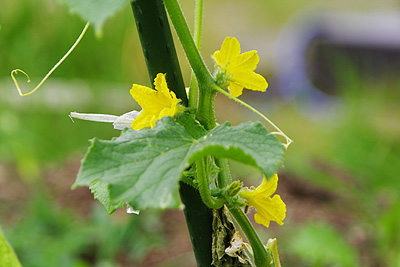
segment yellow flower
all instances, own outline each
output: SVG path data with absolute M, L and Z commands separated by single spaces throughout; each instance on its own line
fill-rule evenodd
M 155 90 L 152 89 L 145 86 L 134 84 L 130 92 L 132 96 L 138 103 L 142 108 L 140 115 L 135 118 L 131 126 L 134 130 L 138 130 L 147 127 L 154 128 L 156 121 L 160 119 L 165 116 L 173 116 L 177 113 L 179 109 L 178 104 L 180 100 L 176 98 L 175 92 L 169 90 L 166 82 L 165 75 L 159 72 L 154 80 Z
M 245 88 L 258 91 L 265 91 L 268 86 L 268 84 L 264 77 L 254 72 L 259 61 L 259 56 L 257 55 L 257 51 L 253 50 L 240 54 L 240 44 L 236 38 L 232 37 L 226 37 L 222 45 L 220 50 L 216 51 L 213 55 L 215 62 L 222 72 L 226 72 L 226 80 L 229 84 L 228 88 L 232 96 L 237 97 L 241 95 L 244 87 Z
M 286 205 L 282 200 L 279 195 L 274 195 L 271 199 L 271 195 L 276 191 L 277 187 L 278 177 L 276 173 L 268 180 L 264 177 L 262 184 L 256 188 L 252 190 L 245 189 L 238 194 L 244 199 L 252 206 L 258 211 L 254 216 L 256 222 L 265 226 L 269 228 L 270 221 L 276 221 L 279 225 L 283 225 L 283 221 L 286 216 Z

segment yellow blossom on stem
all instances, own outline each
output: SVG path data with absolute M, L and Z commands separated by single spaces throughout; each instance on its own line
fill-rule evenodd
M 220 50 L 216 51 L 213 55 L 214 60 L 221 71 L 226 73 L 226 80 L 229 84 L 228 88 L 232 96 L 237 97 L 241 95 L 244 88 L 257 91 L 265 91 L 268 86 L 268 84 L 264 77 L 254 72 L 259 62 L 259 57 L 256 50 L 249 51 L 241 54 L 240 44 L 236 38 L 232 37 L 226 37 L 222 45 Z
M 276 221 L 279 225 L 283 225 L 283 221 L 286 216 L 286 206 L 279 195 L 274 195 L 272 198 L 271 195 L 277 190 L 278 177 L 276 173 L 268 180 L 264 177 L 262 184 L 253 190 L 245 189 L 239 193 L 240 197 L 246 200 L 252 206 L 258 211 L 254 216 L 256 223 L 269 227 L 270 221 Z
M 160 119 L 165 116 L 173 116 L 177 114 L 180 109 L 179 108 L 178 104 L 180 100 L 178 100 L 174 92 L 169 90 L 164 74 L 159 73 L 154 80 L 155 90 L 145 86 L 134 84 L 130 92 L 132 96 L 138 103 L 142 108 L 140 115 L 136 117 L 131 126 L 133 130 L 138 130 L 147 127 L 154 128 L 156 121 Z

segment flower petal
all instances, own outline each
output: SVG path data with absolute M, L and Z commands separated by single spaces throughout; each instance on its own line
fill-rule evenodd
M 225 65 L 231 61 L 233 57 L 239 56 L 240 52 L 240 44 L 236 38 L 234 37 L 226 37 L 224 40 L 220 50 L 216 51 L 213 55 L 213 57 L 217 64 L 222 66 Z
M 148 127 L 152 127 L 151 125 L 151 121 L 154 115 L 144 111 L 143 109 L 141 113 L 133 122 L 132 121 L 131 128 L 135 130 L 139 130 Z
M 265 197 L 270 197 L 276 191 L 278 182 L 278 178 L 277 174 L 275 174 L 269 178 L 269 180 L 266 179 L 266 177 L 264 177 L 262 184 L 255 189 L 256 193 L 264 196 Z
M 268 84 L 264 77 L 259 74 L 253 73 L 259 62 L 259 57 L 256 50 L 248 51 L 240 54 L 240 44 L 236 38 L 232 37 L 226 37 L 220 49 L 213 54 L 213 57 L 219 70 L 217 70 L 217 77 L 226 77 L 225 82 L 230 82 L 229 89 L 232 95 L 236 97 L 241 96 L 243 88 L 258 91 L 266 91 Z
M 120 130 L 124 130 L 122 129 L 131 127 L 132 122 L 142 113 L 138 111 L 133 110 L 135 111 L 131 111 L 120 116 L 113 122 L 114 129 Z
M 178 107 L 179 99 L 177 99 L 175 93 L 168 89 L 166 80 L 164 74 L 159 73 L 154 80 L 155 90 L 144 86 L 134 84 L 130 91 L 132 96 L 139 104 L 143 109 L 141 115 L 138 116 L 132 124 L 131 127 L 136 130 L 148 127 L 154 128 L 156 121 L 160 119 L 165 116 L 174 116 L 178 111 Z
M 166 97 L 164 98 L 168 99 L 172 99 L 177 97 L 176 96 L 174 92 L 169 90 L 166 80 L 165 75 L 159 72 L 154 80 L 154 84 L 155 88 L 160 94 L 160 98 Z
M 130 92 L 132 96 L 140 106 L 144 109 L 152 109 L 154 105 L 154 101 L 158 99 L 157 96 L 157 91 L 145 86 L 134 84 Z
M 237 83 L 244 87 L 244 88 L 253 90 L 258 91 L 266 91 L 268 84 L 264 77 L 259 74 L 252 72 L 237 72 L 233 74 L 232 73 L 232 77 L 235 81 L 235 83 Z
M 284 203 L 279 195 L 275 195 L 272 199 L 268 198 L 259 199 L 251 205 L 258 211 L 254 216 L 256 223 L 261 224 L 269 228 L 270 221 L 275 221 L 280 225 L 284 225 L 283 221 L 286 216 L 286 204 Z
M 228 74 L 232 73 L 233 74 L 236 72 L 253 72 L 256 68 L 259 62 L 259 57 L 256 50 L 252 50 L 236 56 L 232 58 L 229 65 L 227 66 L 227 70 Z
M 229 90 L 231 95 L 235 97 L 237 97 L 243 94 L 242 93 L 242 92 L 244 88 L 245 87 L 235 82 L 231 82 L 228 87 Z
M 283 225 L 283 221 L 286 216 L 286 204 L 284 203 L 279 195 L 276 195 L 271 198 L 270 196 L 276 191 L 277 186 L 278 178 L 277 174 L 275 174 L 268 180 L 264 177 L 262 184 L 252 191 L 247 189 L 243 190 L 239 193 L 240 197 L 246 199 L 250 205 L 254 207 L 258 211 L 254 216 L 256 222 L 265 226 L 269 228 L 270 221 L 276 221 L 278 224 Z

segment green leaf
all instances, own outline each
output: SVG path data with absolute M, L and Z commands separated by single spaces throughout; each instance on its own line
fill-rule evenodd
M 77 13 L 80 16 L 86 21 L 88 21 L 95 26 L 97 32 L 101 32 L 101 29 L 106 20 L 112 15 L 126 3 L 130 1 L 127 0 L 61 0 L 61 2 L 65 3 L 73 13 Z
M 0 230 L 0 266 L 15 267 L 21 267 L 21 265 L 14 252 L 10 245 L 8 243 L 3 236 L 2 232 Z
M 102 182 L 96 179 L 89 185 L 89 188 L 94 195 L 94 198 L 99 200 L 105 208 L 108 214 L 112 214 L 118 207 L 123 207 L 125 203 L 123 202 L 112 203 L 110 199 L 110 195 L 109 184 L 105 182 Z
M 195 119 L 195 115 L 193 114 L 183 113 L 183 114 L 176 116 L 175 120 L 184 127 L 187 134 L 188 134 L 195 139 L 197 139 L 207 134 L 208 133 L 202 125 Z
M 258 122 L 252 122 L 233 127 L 228 123 L 218 126 L 207 134 L 197 139 L 192 138 L 186 131 L 184 127 L 169 117 L 165 117 L 152 129 L 145 129 L 138 131 L 127 129 L 121 133 L 120 137 L 108 141 L 93 139 L 92 144 L 83 161 L 74 186 L 90 185 L 94 181 L 101 181 L 101 190 L 107 187 L 107 192 L 100 193 L 92 186 L 95 194 L 101 195 L 103 199 L 102 203 L 112 204 L 106 210 L 111 210 L 117 207 L 117 203 L 129 203 L 135 210 L 142 210 L 150 207 L 159 208 L 177 208 L 180 204 L 178 193 L 178 182 L 184 170 L 198 159 L 208 155 L 214 155 L 221 158 L 230 158 L 257 167 L 268 177 L 276 172 L 278 164 L 282 161 L 284 146 Z

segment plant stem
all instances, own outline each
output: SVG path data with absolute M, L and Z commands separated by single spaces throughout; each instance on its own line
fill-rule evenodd
M 189 90 L 189 107 L 193 108 L 196 110 L 197 110 L 198 100 L 198 94 L 199 88 L 196 77 L 193 71 L 192 70 L 190 83 Z
M 196 115 L 197 120 L 203 125 L 205 129 L 209 131 L 210 130 L 216 127 L 215 111 L 214 110 L 215 99 L 216 91 L 206 90 L 204 86 L 200 86 L 199 95 L 199 100 L 198 107 Z
M 201 45 L 202 27 L 203 17 L 203 0 L 196 0 L 195 5 L 195 9 L 194 30 L 194 38 L 195 44 L 198 50 L 200 51 Z M 189 91 L 189 107 L 196 108 L 197 108 L 198 100 L 198 92 L 199 88 L 195 74 L 193 70 L 192 69 Z
M 223 207 L 225 201 L 222 199 L 214 199 L 211 195 L 209 185 L 208 174 L 207 176 L 205 165 L 204 158 L 203 158 L 196 161 L 196 165 L 198 184 L 200 194 L 204 203 L 209 207 L 214 209 L 218 209 L 222 207 Z
M 281 263 L 280 262 L 278 250 L 277 244 L 277 240 L 276 238 L 268 240 L 267 249 L 272 255 L 274 262 L 275 267 L 281 267 Z
M 194 29 L 194 41 L 198 50 L 200 50 L 202 37 L 202 33 L 203 17 L 203 0 L 196 0 L 195 3 L 195 10 Z
M 228 185 L 232 183 L 231 175 L 229 169 L 228 161 L 227 159 L 215 158 L 215 162 L 218 167 L 219 167 L 220 171 L 218 177 L 218 187 L 220 188 L 224 188 L 228 186 Z
M 212 89 L 212 86 L 215 82 L 202 59 L 191 34 L 181 9 L 177 0 L 163 0 L 166 7 L 184 50 L 191 66 L 197 78 L 199 88 L 198 107 L 196 117 L 203 126 L 208 130 L 210 130 L 216 126 L 214 110 L 214 106 L 215 90 Z
M 170 17 L 184 50 L 190 64 L 199 82 L 199 86 L 203 85 L 208 86 L 215 82 L 201 57 L 199 52 L 193 39 L 181 9 L 177 0 L 164 0 L 164 3 Z
M 255 265 L 258 267 L 270 267 L 270 264 L 272 261 L 271 257 L 262 243 L 254 228 L 247 217 L 241 209 L 237 207 L 228 207 L 231 213 L 237 222 L 240 226 L 247 238 L 252 248 L 254 256 Z

